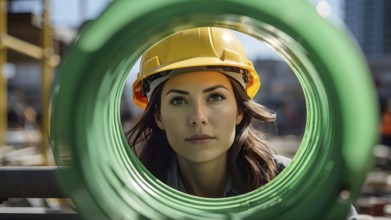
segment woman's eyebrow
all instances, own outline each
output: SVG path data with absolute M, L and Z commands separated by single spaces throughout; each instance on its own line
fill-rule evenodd
M 169 93 L 177 93 L 185 95 L 188 95 L 190 93 L 188 92 L 183 90 L 175 89 L 171 89 L 166 93 L 166 97 Z
M 216 85 L 211 87 L 210 87 L 203 90 L 203 93 L 207 93 L 210 92 L 219 88 L 222 88 L 227 90 L 229 89 L 222 85 Z
M 166 97 L 169 93 L 176 93 L 184 95 L 189 95 L 190 93 L 188 91 L 176 89 L 171 89 L 166 93 Z M 221 85 L 216 85 L 205 89 L 201 92 L 206 93 L 207 93 L 217 89 L 220 88 L 222 88 L 228 90 L 225 86 Z

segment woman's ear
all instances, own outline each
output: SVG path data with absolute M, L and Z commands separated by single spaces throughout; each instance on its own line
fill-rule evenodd
M 239 125 L 241 122 L 243 118 L 244 114 L 242 110 L 240 109 L 239 108 L 236 118 L 236 125 Z
M 161 130 L 165 130 L 164 124 L 162 120 L 161 119 L 160 110 L 157 108 L 159 108 L 156 104 L 155 107 L 154 118 L 157 125 Z

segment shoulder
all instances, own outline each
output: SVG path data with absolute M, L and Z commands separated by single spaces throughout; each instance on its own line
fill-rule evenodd
M 291 159 L 281 155 L 274 155 L 273 158 L 274 162 L 275 162 L 279 173 L 287 166 L 288 166 L 291 161 Z

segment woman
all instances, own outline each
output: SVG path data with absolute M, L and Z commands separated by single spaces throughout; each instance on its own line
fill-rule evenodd
M 261 134 L 251 126 L 252 118 L 268 122 L 275 120 L 275 114 L 250 99 L 256 94 L 260 84 L 258 76 L 251 63 L 247 58 L 237 38 L 227 30 L 219 28 L 197 28 L 178 33 L 167 38 L 155 45 L 144 54 L 139 76 L 133 86 L 135 103 L 146 110 L 143 117 L 128 134 L 130 146 L 144 145 L 138 152 L 139 158 L 146 168 L 160 180 L 177 189 L 194 195 L 206 197 L 221 197 L 245 193 L 260 187 L 274 178 L 279 171 L 271 149 L 261 138 Z
M 289 163 L 289 159 L 276 155 L 263 139 L 261 134 L 252 125 L 253 119 L 265 122 L 275 121 L 275 114 L 252 100 L 260 86 L 259 77 L 252 64 L 247 58 L 239 41 L 229 30 L 208 27 L 186 30 L 164 39 L 145 52 L 142 58 L 140 72 L 133 86 L 133 101 L 145 111 L 141 119 L 127 135 L 129 143 L 147 169 L 160 180 L 170 186 L 183 192 L 197 196 L 214 198 L 238 195 L 257 189 L 270 181 Z

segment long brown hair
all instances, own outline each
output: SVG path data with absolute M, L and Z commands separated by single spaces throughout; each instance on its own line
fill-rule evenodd
M 275 120 L 275 114 L 263 106 L 249 99 L 244 89 L 237 81 L 232 78 L 227 76 L 233 87 L 234 93 L 239 110 L 244 114 L 243 118 L 240 124 L 236 128 L 236 132 L 234 141 L 228 152 L 228 171 L 232 178 L 233 183 L 234 194 L 242 194 L 258 188 L 273 179 L 277 174 L 277 167 L 273 159 L 273 151 L 262 138 L 262 133 L 253 127 L 253 118 L 262 122 L 270 122 Z M 166 182 L 167 177 L 167 173 L 175 153 L 169 145 L 165 132 L 158 127 L 155 121 L 154 114 L 160 111 L 161 94 L 164 83 L 161 83 L 154 91 L 151 97 L 148 105 L 140 121 L 126 134 L 129 143 L 132 149 L 146 168 L 156 177 L 163 182 Z

